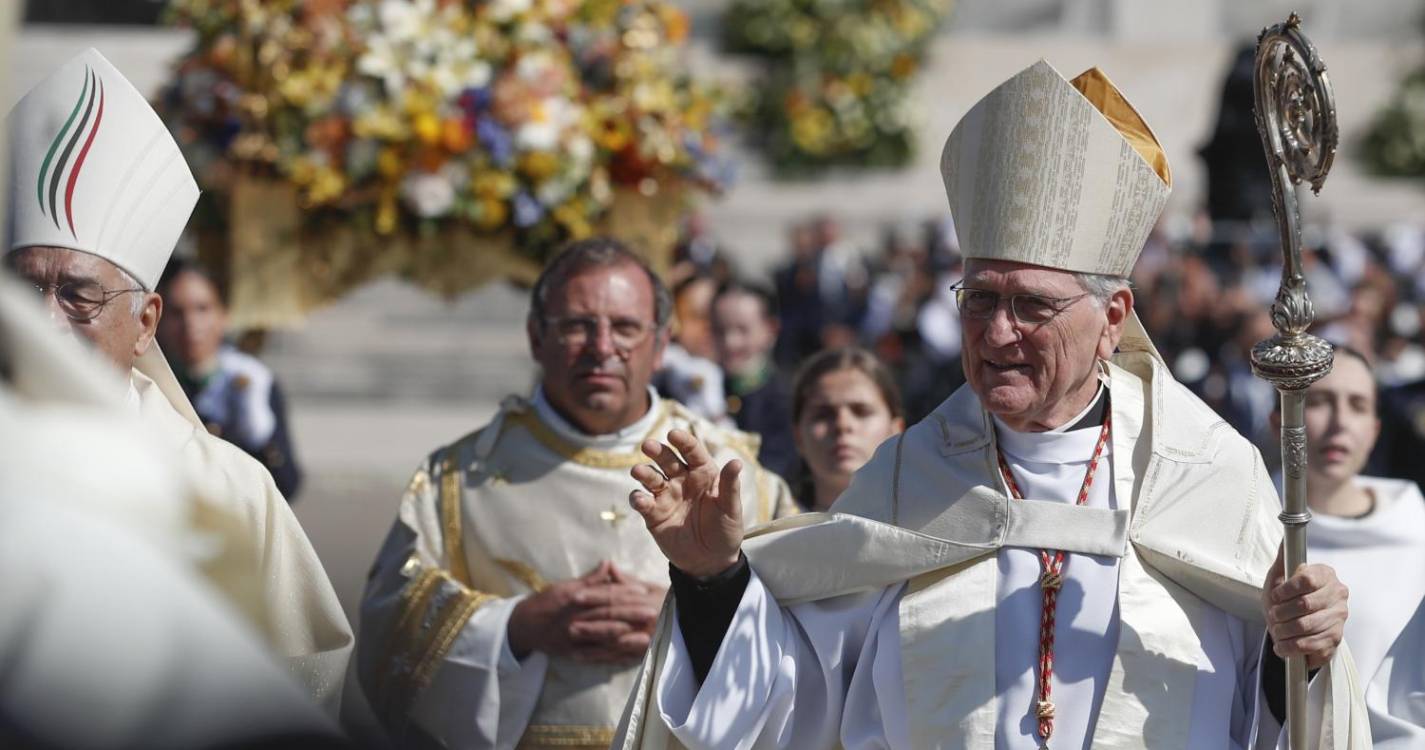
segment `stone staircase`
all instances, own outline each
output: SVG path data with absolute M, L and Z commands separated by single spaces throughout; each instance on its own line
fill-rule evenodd
M 300 328 L 271 332 L 261 356 L 275 369 L 291 400 L 313 405 L 351 400 L 393 402 L 496 402 L 509 392 L 527 393 L 536 373 L 525 340 L 523 324 L 527 306 L 525 293 L 503 284 L 494 284 L 448 301 L 403 281 L 388 279 L 369 284 L 337 303 L 314 313 Z

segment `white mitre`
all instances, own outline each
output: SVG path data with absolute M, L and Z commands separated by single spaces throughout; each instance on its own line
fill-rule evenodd
M 941 169 L 962 254 L 967 258 L 1013 261 L 1069 271 L 1128 277 L 1171 192 L 1171 175 L 1164 152 L 1150 128 L 1102 72 L 1094 68 L 1069 81 L 1042 59 L 997 87 L 973 106 L 952 131 L 942 152 Z M 1131 315 L 1119 348 L 1154 350 L 1135 313 Z
M 104 258 L 125 270 L 149 290 L 153 290 L 196 204 L 199 190 L 179 148 L 162 121 L 132 84 L 95 49 L 79 54 L 29 91 L 7 115 L 10 162 L 9 187 L 10 215 L 6 252 L 32 246 L 53 246 L 86 252 Z

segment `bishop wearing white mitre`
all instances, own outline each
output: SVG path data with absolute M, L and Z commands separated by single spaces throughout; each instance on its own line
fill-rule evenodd
M 172 456 L 216 513 L 207 514 L 223 544 L 223 556 L 208 568 L 208 574 L 315 699 L 335 715 L 354 638 L 315 550 L 267 471 L 243 451 L 206 432 L 153 340 L 162 305 L 154 289 L 200 193 L 176 142 L 140 93 L 98 52 L 91 49 L 75 57 L 29 91 L 7 115 L 10 167 L 8 176 L 9 226 L 4 249 L 7 268 L 42 292 L 57 335 L 76 335 L 128 375 L 126 397 L 131 413 L 164 441 Z M 86 457 L 75 456 L 74 471 L 86 471 Z
M 1347 593 L 1328 566 L 1306 566 L 1284 581 L 1273 563 L 1280 542 L 1279 502 L 1256 449 L 1173 378 L 1141 328 L 1126 279 L 1169 194 L 1170 176 L 1163 151 L 1144 121 L 1097 68 L 1069 81 L 1042 61 L 1009 79 L 977 103 L 952 131 L 942 155 L 942 173 L 967 264 L 957 289 L 967 382 L 921 423 L 883 445 L 828 514 L 791 519 L 742 537 L 737 522 L 738 466 L 717 466 L 690 434 L 643 446 L 656 463 L 633 470 L 645 489 L 630 498 L 672 565 L 672 602 L 654 638 L 614 746 L 620 748 L 1241 748 L 1277 744 L 1281 721 L 1267 705 L 1282 689 L 1278 656 L 1302 655 L 1317 670 L 1310 686 L 1312 748 L 1369 747 L 1369 737 L 1350 658 L 1341 642 Z

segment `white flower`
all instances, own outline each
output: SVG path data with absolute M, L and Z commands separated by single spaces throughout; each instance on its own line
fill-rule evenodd
M 399 42 L 406 42 L 419 38 L 427 27 L 434 10 L 434 0 L 382 0 L 378 11 L 382 28 L 386 35 Z
M 530 10 L 533 5 L 532 0 L 493 0 L 488 6 L 489 17 L 496 23 L 504 23 Z
M 420 218 L 436 218 L 449 213 L 455 202 L 455 190 L 449 180 L 439 174 L 423 173 L 413 173 L 403 180 L 401 186 L 401 195 L 408 207 Z
M 559 144 L 561 135 L 568 127 L 577 122 L 578 109 L 564 97 L 548 97 L 538 102 L 532 107 L 529 121 L 519 127 L 515 135 L 516 145 L 523 150 L 535 150 L 554 151 Z

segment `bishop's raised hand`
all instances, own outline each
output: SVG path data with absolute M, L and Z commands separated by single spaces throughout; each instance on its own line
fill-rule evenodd
M 655 463 L 636 466 L 630 473 L 644 488 L 630 493 L 630 504 L 642 517 L 659 548 L 672 564 L 689 575 L 700 577 L 715 575 L 737 564 L 743 533 L 740 491 L 741 462 L 734 459 L 720 469 L 700 441 L 687 431 L 675 430 L 668 435 L 668 445 L 649 439 L 641 448 Z

